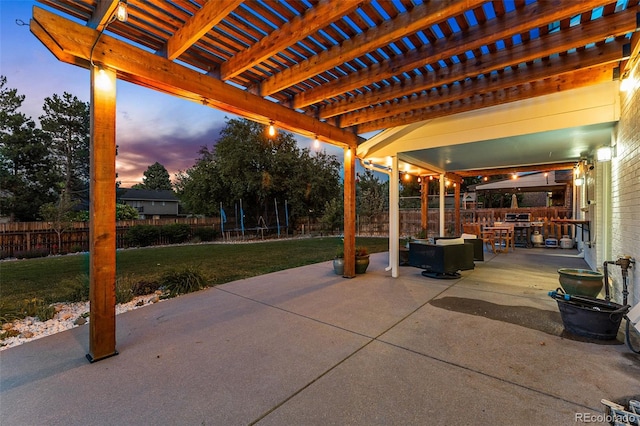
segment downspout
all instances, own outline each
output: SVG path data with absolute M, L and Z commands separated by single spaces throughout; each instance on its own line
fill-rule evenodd
M 397 156 L 392 156 L 392 164 L 390 173 L 389 192 L 389 266 L 393 278 L 398 278 L 399 260 L 399 181 L 398 158 Z
M 379 169 L 371 164 L 360 159 L 360 164 L 366 169 L 381 172 L 386 174 L 390 177 L 389 188 L 389 262 L 384 271 L 392 271 L 392 277 L 397 278 L 399 266 L 399 189 L 398 176 L 397 157 L 392 157 L 392 161 L 391 170 L 388 168 Z M 395 179 L 396 185 L 392 185 L 395 174 Z
M 600 163 L 600 171 L 601 177 L 600 181 L 602 186 L 601 192 L 602 196 L 601 198 L 602 202 L 601 212 L 602 216 L 601 221 L 601 230 L 600 239 L 602 246 L 602 253 L 603 259 L 607 259 L 611 258 L 611 234 L 610 230 L 611 222 L 611 161 L 610 161 Z

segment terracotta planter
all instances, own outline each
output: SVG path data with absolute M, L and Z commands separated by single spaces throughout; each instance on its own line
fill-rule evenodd
M 593 297 L 597 297 L 603 287 L 603 279 L 604 275 L 600 272 L 584 269 L 562 268 L 558 270 L 560 283 L 565 293 L 576 295 L 581 295 Z

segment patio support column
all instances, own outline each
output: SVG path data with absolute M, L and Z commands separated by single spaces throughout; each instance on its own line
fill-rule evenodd
M 441 174 L 439 182 L 439 236 L 445 236 L 445 189 L 446 191 L 445 182 L 445 174 Z
M 458 181 L 454 183 L 454 200 L 455 198 L 454 205 L 455 218 L 454 231 L 454 235 L 457 236 L 461 234 L 460 229 L 461 228 L 460 223 L 461 219 L 460 214 L 461 216 L 460 207 L 460 188 L 462 182 Z
M 424 232 L 425 237 L 427 237 L 428 225 L 428 197 L 429 181 L 423 178 L 421 182 L 421 228 Z
M 90 255 L 89 269 L 90 293 L 89 353 L 87 357 L 91 363 L 117 354 L 115 347 L 116 342 L 115 325 L 115 285 L 116 267 L 115 186 L 116 178 L 115 167 L 116 145 L 115 141 L 116 85 L 115 72 L 108 70 L 100 70 L 91 66 L 90 139 L 90 233 L 89 239 Z
M 391 269 L 393 279 L 398 277 L 399 263 L 399 180 L 398 159 L 397 155 L 391 157 L 392 161 L 389 185 L 389 266 Z
M 355 276 L 355 235 L 356 229 L 355 225 L 356 209 L 355 165 L 355 148 L 351 148 L 344 149 L 344 244 L 344 271 L 343 276 L 346 278 L 351 278 Z

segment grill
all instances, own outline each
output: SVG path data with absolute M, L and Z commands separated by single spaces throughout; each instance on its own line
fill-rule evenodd
M 531 213 L 506 213 L 505 218 L 505 222 L 514 223 L 514 227 L 531 227 Z
M 521 247 L 532 247 L 533 245 L 531 241 L 532 227 L 542 227 L 542 222 L 531 222 L 531 213 L 506 213 L 505 218 L 505 222 L 513 224 L 515 245 Z

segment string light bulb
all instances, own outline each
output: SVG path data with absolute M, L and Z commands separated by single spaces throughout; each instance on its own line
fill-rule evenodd
M 275 137 L 276 135 L 276 131 L 273 120 L 272 122 L 271 120 L 269 125 L 268 132 L 269 137 Z
M 320 147 L 320 140 L 319 142 L 317 135 L 314 140 L 314 141 L 313 145 L 315 150 L 318 150 Z
M 116 19 L 121 22 L 126 22 L 128 18 L 127 4 L 126 1 L 119 1 L 116 12 Z
M 408 181 L 412 178 L 411 177 L 410 174 L 406 173 L 405 174 L 405 180 Z

